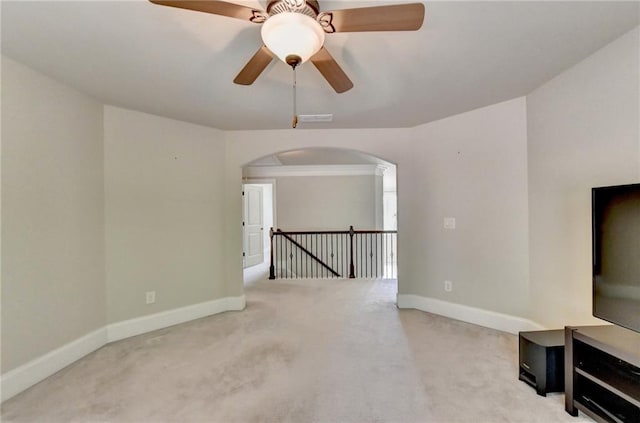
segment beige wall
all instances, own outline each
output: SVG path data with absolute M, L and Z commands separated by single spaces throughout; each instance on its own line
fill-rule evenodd
M 238 131 L 226 133 L 227 146 L 226 151 L 227 181 L 230 191 L 241 182 L 241 167 L 253 160 L 274 153 L 292 149 L 318 146 L 353 149 L 374 155 L 396 164 L 398 168 L 399 248 L 399 292 L 439 298 L 467 305 L 520 316 L 526 316 L 528 285 L 526 149 L 526 119 L 525 98 L 521 98 L 411 129 L 357 130 Z M 241 200 L 239 194 L 227 202 L 228 251 L 233 255 L 241 251 L 241 231 L 233 228 L 240 228 Z M 228 290 L 241 293 L 241 260 L 229 259 L 227 270 Z M 441 224 L 445 216 L 456 216 L 459 227 L 454 231 L 444 231 Z M 443 284 L 445 279 L 454 281 L 454 292 L 445 295 Z
M 401 177 L 399 189 L 399 229 L 404 237 L 408 231 L 414 239 L 400 251 L 401 268 L 410 278 L 399 286 L 400 293 L 414 294 L 521 317 L 527 317 L 528 277 L 528 222 L 526 135 L 526 106 L 524 97 L 452 117 L 415 128 L 416 141 L 410 156 L 414 163 L 414 171 L 409 179 Z M 456 217 L 456 230 L 446 230 L 443 227 L 443 217 Z M 453 282 L 453 291 L 447 294 L 443 288 L 445 279 Z
M 3 56 L 2 61 L 2 351 L 2 369 L 3 373 L 102 327 L 105 323 L 103 160 L 103 132 L 102 105 L 90 98 Z
M 107 106 L 105 110 L 105 199 L 107 316 L 110 323 L 211 300 L 223 297 L 222 281 L 224 252 L 223 230 L 224 178 L 224 143 L 222 133 L 213 129 L 123 109 Z M 145 305 L 145 291 L 156 291 L 156 304 Z
M 639 32 L 638 27 L 534 91 L 527 97 L 528 115 L 528 160 L 529 174 L 531 293 L 531 319 L 550 327 L 559 327 L 569 324 L 591 324 L 599 321 L 591 317 L 591 187 L 636 182 L 640 181 L 639 84 L 640 69 L 638 56 Z
M 278 227 L 284 230 L 347 230 L 351 224 L 357 229 L 376 229 L 376 215 L 382 204 L 382 187 L 377 187 L 376 178 L 382 178 L 374 175 L 360 175 L 358 176 L 312 176 L 278 177 L 276 187 L 277 193 L 276 202 L 278 221 Z M 376 196 L 376 188 L 380 188 L 380 195 Z
M 224 265 L 224 135 L 217 130 L 103 105 L 80 93 L 3 56 L 2 69 L 2 369 L 3 374 L 112 323 L 221 298 L 224 291 L 223 275 Z M 145 305 L 145 291 L 156 291 L 156 304 Z M 92 342 L 105 335 L 102 331 Z

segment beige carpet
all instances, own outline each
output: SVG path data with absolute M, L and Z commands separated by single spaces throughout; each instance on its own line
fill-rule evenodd
M 110 344 L 79 361 L 3 404 L 2 421 L 65 422 L 478 422 L 579 422 L 586 418 L 573 418 L 564 412 L 563 394 L 556 394 L 543 398 L 517 379 L 517 337 L 414 310 L 398 310 L 395 305 L 396 283 L 392 281 L 340 280 L 268 281 L 261 275 L 251 275 L 246 291 L 247 307 L 246 311 L 225 313 Z

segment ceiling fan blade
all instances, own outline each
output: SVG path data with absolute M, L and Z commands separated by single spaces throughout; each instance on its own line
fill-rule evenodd
M 379 31 L 411 31 L 420 29 L 424 20 L 425 7 L 422 3 L 378 6 L 348 9 L 344 9 L 321 13 L 318 19 L 326 32 L 356 32 Z
M 349 90 L 353 87 L 353 83 L 324 46 L 315 55 L 311 57 L 311 61 L 337 93 L 342 93 Z
M 148 0 L 154 4 L 179 8 L 225 16 L 249 21 L 257 23 L 263 23 L 266 17 L 266 12 L 248 7 L 224 1 L 210 0 L 197 0 L 193 1 L 185 0 Z
M 273 55 L 267 47 L 263 45 L 246 64 L 236 77 L 233 82 L 242 85 L 251 85 L 265 69 L 273 59 Z

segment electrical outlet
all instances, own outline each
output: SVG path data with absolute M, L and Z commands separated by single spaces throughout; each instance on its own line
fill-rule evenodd
M 455 229 L 456 227 L 456 221 L 455 217 L 445 217 L 444 220 L 443 225 L 445 229 Z
M 156 292 L 154 291 L 150 291 L 146 292 L 146 304 L 151 304 L 155 303 L 156 299 Z
M 451 281 L 446 280 L 445 282 L 444 280 L 444 290 L 447 292 L 452 292 L 453 286 Z

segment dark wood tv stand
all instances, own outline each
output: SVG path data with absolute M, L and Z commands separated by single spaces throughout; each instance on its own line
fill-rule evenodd
M 565 408 L 568 413 L 575 416 L 581 411 L 598 422 L 623 423 L 640 422 L 640 334 L 617 326 L 565 327 Z

